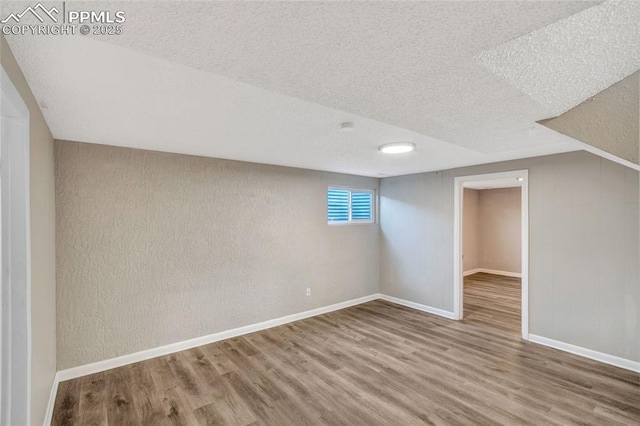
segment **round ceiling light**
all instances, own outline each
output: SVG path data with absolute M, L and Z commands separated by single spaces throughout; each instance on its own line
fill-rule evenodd
M 416 150 L 416 144 L 409 142 L 400 142 L 396 143 L 392 143 L 379 146 L 379 151 L 386 154 L 398 154 L 410 152 Z

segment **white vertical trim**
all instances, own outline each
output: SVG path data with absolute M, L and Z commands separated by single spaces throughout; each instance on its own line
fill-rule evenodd
M 60 376 L 58 371 L 55 375 L 50 394 L 47 406 L 43 423 L 43 426 L 50 426 L 52 422 L 54 407 L 55 409 L 55 401 L 57 394 L 58 388 L 60 381 Z
M 529 336 L 529 212 L 528 189 L 528 170 L 517 170 L 513 171 L 467 176 L 459 176 L 454 178 L 454 248 L 453 252 L 454 278 L 454 319 L 459 320 L 463 318 L 463 305 L 464 301 L 463 282 L 464 275 L 462 258 L 463 236 L 464 182 L 469 182 L 508 178 L 521 178 L 521 231 L 522 247 L 521 251 L 522 259 L 522 294 L 521 298 L 522 306 L 522 339 L 528 340 Z
M 3 324 L 4 329 L 11 331 L 9 336 L 3 335 L 2 347 L 9 338 L 13 344 L 16 338 L 18 346 L 7 351 L 23 359 L 15 360 L 9 356 L 8 364 L 2 359 L 3 365 L 9 369 L 3 371 L 1 387 L 10 388 L 10 394 L 3 393 L 0 403 L 2 414 L 1 423 L 9 419 L 9 423 L 31 423 L 31 373 L 32 351 L 31 318 L 31 246 L 30 223 L 30 116 L 28 108 L 3 67 L 1 67 L 0 90 L 1 94 L 0 109 L 2 118 L 1 123 L 9 127 L 2 129 L 2 199 L 2 223 L 8 227 L 3 227 L 2 242 L 6 250 L 2 252 L 3 259 L 7 263 L 2 265 L 2 277 L 10 279 L 8 284 L 2 281 L 2 291 L 12 296 L 4 301 L 4 305 L 11 317 L 9 324 Z M 26 378 L 26 383 L 14 383 L 13 370 L 20 371 Z M 26 343 L 26 353 L 22 353 L 23 343 Z M 20 338 L 26 328 L 26 336 Z M 15 319 L 20 321 L 16 324 L 12 324 Z M 11 302 L 15 298 L 16 304 Z M 25 368 L 20 370 L 21 364 Z
M 454 319 L 459 320 L 463 319 L 463 305 L 464 301 L 463 286 L 463 270 L 462 249 L 463 245 L 462 236 L 462 229 L 464 205 L 464 197 L 463 182 L 459 176 L 454 179 L 454 243 L 453 261 L 454 267 Z
M 521 263 L 521 294 L 522 310 L 521 333 L 523 339 L 529 340 L 529 195 L 528 191 L 529 187 L 528 170 L 522 170 L 521 201 L 521 254 L 522 258 Z

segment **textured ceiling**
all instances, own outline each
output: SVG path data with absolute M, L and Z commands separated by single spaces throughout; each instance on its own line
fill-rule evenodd
M 609 153 L 632 163 L 637 167 L 640 163 L 640 71 L 635 73 L 599 93 L 595 96 L 563 114 L 554 118 L 539 122 L 543 125 Z
M 600 2 L 153 2 L 71 2 L 74 8 L 126 10 L 127 18 L 122 35 L 110 37 L 6 37 L 39 101 L 48 107 L 43 112 L 56 138 L 135 147 L 375 176 L 403 174 L 580 149 L 574 139 L 534 123 L 554 113 L 506 79 L 492 72 L 478 59 L 481 54 L 588 8 Z M 389 158 L 377 152 L 378 144 L 410 139 L 419 145 L 414 154 Z M 355 121 L 356 130 L 348 134 L 337 131 L 340 121 Z M 591 42 L 608 43 L 605 37 Z M 599 70 L 607 65 L 593 63 Z
M 614 1 L 601 4 L 484 52 L 478 57 L 485 66 L 506 79 L 517 88 L 552 112 L 553 116 L 563 113 L 640 69 L 640 3 L 633 1 Z
M 43 39 L 29 46 L 19 45 L 18 52 L 29 52 L 28 56 L 20 61 L 29 71 L 29 81 L 38 97 L 52 132 L 57 139 L 96 143 L 324 170 L 378 177 L 438 168 L 441 164 L 474 163 L 491 161 L 486 155 L 403 129 L 241 83 L 148 55 L 81 37 Z M 387 142 L 413 140 L 418 150 L 410 155 L 388 156 L 378 152 L 378 146 Z M 340 131 L 340 123 L 347 120 L 356 123 L 352 132 Z

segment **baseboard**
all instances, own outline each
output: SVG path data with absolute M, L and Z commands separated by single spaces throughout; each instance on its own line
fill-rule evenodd
M 537 335 L 529 334 L 529 341 L 546 346 L 561 350 L 607 364 L 635 372 L 640 373 L 640 362 L 638 362 L 615 356 L 577 346 Z
M 381 299 L 421 311 L 453 319 L 453 313 L 428 306 L 377 293 L 371 295 L 295 314 L 246 326 L 159 347 L 93 363 L 58 371 L 55 376 L 45 418 L 45 426 L 50 425 L 52 418 L 57 390 L 60 382 L 104 371 L 161 356 L 235 337 L 327 313 L 379 299 Z
M 51 390 L 50 395 L 47 406 L 44 419 L 43 426 L 50 426 L 52 422 L 53 413 L 59 382 L 60 382 L 58 373 L 56 373 L 53 381 Z
M 379 299 L 450 319 L 455 319 L 453 312 L 447 311 L 429 306 L 383 294 L 378 293 L 367 296 L 295 314 L 188 340 L 93 363 L 59 371 L 55 375 L 45 415 L 44 424 L 46 426 L 51 424 L 58 386 L 60 382 L 104 371 L 134 363 L 231 338 L 259 331 L 300 320 L 327 313 Z M 640 373 L 640 362 L 633 361 L 550 339 L 541 336 L 530 334 L 529 341 L 595 360 L 607 364 Z
M 56 383 L 116 368 L 138 362 L 231 338 L 255 332 L 304 319 L 342 309 L 378 299 L 382 299 L 394 303 L 447 318 L 453 319 L 453 313 L 436 308 L 377 293 L 371 295 L 295 314 L 220 332 L 158 347 L 93 363 L 58 371 L 54 385 L 57 389 Z M 55 393 L 52 388 L 52 400 L 55 400 Z
M 104 371 L 153 358 L 166 355 L 223 340 L 270 328 L 345 308 L 378 299 L 380 295 L 376 293 L 371 295 L 338 303 L 331 305 L 254 324 L 170 344 L 159 347 L 97 362 L 59 371 L 57 375 L 59 381 L 64 381 Z
M 484 268 L 477 268 L 463 272 L 463 276 L 466 276 L 471 275 L 477 273 L 485 273 L 504 276 L 521 278 L 522 274 L 520 273 L 504 271 L 490 269 Z
M 380 294 L 379 298 L 387 301 L 411 308 L 444 317 L 450 319 L 455 319 L 454 313 L 437 308 L 421 304 L 390 296 L 384 294 Z

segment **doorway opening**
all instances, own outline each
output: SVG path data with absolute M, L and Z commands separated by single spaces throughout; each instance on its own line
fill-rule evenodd
M 528 206 L 528 170 L 459 177 L 455 178 L 454 215 L 454 319 L 468 319 L 487 323 L 503 330 L 520 332 L 523 339 L 528 339 L 529 331 L 528 286 L 528 236 L 529 221 Z

